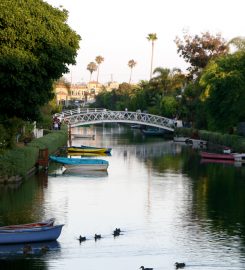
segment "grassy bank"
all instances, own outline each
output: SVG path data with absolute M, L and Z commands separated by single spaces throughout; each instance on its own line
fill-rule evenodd
M 58 148 L 67 144 L 68 135 L 67 133 L 67 129 L 63 129 L 58 131 L 50 131 L 44 136 L 40 138 L 34 140 L 29 143 L 25 146 L 6 151 L 4 154 L 0 155 L 0 183 L 10 182 L 19 180 L 26 177 L 28 173 L 35 165 L 38 159 L 39 154 L 39 150 L 43 149 L 48 148 L 49 154 L 54 153 Z
M 214 144 L 229 147 L 234 151 L 237 152 L 245 152 L 245 137 L 240 136 L 231 134 L 224 134 L 216 132 L 212 132 L 204 130 L 198 130 L 190 128 L 178 128 L 176 131 L 176 135 L 191 137 L 194 135 L 198 135 L 199 138 L 207 141 Z

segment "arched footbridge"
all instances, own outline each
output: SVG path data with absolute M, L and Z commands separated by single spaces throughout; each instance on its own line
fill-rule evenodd
M 145 113 L 138 111 L 134 112 L 128 111 L 114 111 L 103 109 L 82 109 L 78 108 L 78 109 L 64 111 L 58 114 L 53 115 L 72 127 L 80 126 L 89 124 L 106 123 L 124 123 L 144 125 L 154 127 L 161 128 L 170 131 L 174 131 L 175 125 L 175 121 L 172 119 L 160 116 Z

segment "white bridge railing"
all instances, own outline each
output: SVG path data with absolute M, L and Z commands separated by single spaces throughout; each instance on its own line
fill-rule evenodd
M 89 124 L 104 123 L 122 122 L 127 123 L 145 125 L 161 128 L 171 131 L 174 131 L 175 125 L 175 120 L 171 119 L 160 116 L 148 114 L 147 113 L 124 111 L 112 111 L 104 109 L 83 109 L 77 108 L 79 109 L 65 111 L 59 114 L 55 114 L 56 117 L 68 124 L 72 127 L 80 126 Z

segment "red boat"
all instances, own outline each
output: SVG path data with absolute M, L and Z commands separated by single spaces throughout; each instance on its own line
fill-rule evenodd
M 234 165 L 234 160 L 231 160 L 227 159 L 229 160 L 222 159 L 224 160 L 219 159 L 203 158 L 201 159 L 201 163 L 209 163 L 224 164 L 229 164 Z
M 218 160 L 216 159 L 221 160 L 233 160 L 234 162 L 234 158 L 235 159 L 233 154 L 224 154 L 214 153 L 204 152 L 200 152 L 201 157 L 204 159 L 214 159 Z

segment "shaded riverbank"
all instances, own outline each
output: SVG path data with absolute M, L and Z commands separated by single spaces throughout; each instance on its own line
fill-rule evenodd
M 50 154 L 55 152 L 58 148 L 63 146 L 67 144 L 68 134 L 67 129 L 65 128 L 61 130 L 49 131 L 49 133 L 42 137 L 33 140 L 24 147 L 16 147 L 15 149 L 9 150 L 0 155 L 0 184 L 12 183 L 13 182 L 20 181 L 29 175 L 34 172 L 37 167 L 38 157 L 39 159 L 40 150 L 47 149 Z
M 215 145 L 218 147 L 227 147 L 231 148 L 234 152 L 245 152 L 245 138 L 241 136 L 230 134 L 225 134 L 203 130 L 199 130 L 190 128 L 177 128 L 175 132 L 178 135 L 188 137 L 193 137 L 198 138 L 202 140 L 208 141 L 208 143 Z

